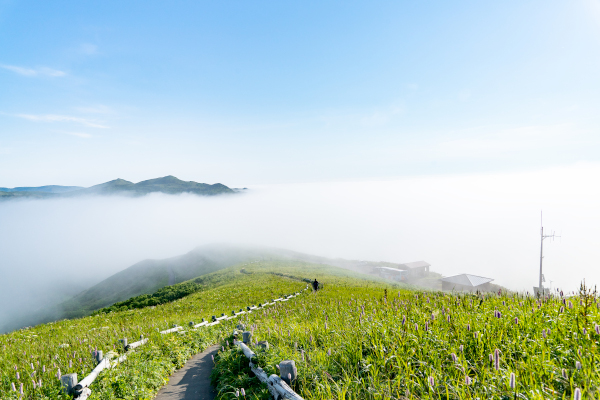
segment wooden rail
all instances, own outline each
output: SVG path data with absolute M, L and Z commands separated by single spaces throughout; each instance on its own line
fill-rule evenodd
M 268 390 L 276 400 L 304 400 L 301 396 L 294 392 L 292 388 L 280 377 L 274 374 L 270 376 L 261 368 L 251 361 L 257 356 L 247 345 L 240 341 L 233 341 L 242 351 L 246 357 L 250 360 L 249 365 L 252 371 L 259 380 L 267 385 Z
M 124 354 L 113 361 L 106 357 L 102 358 L 92 372 L 77 383 L 77 374 L 67 374 L 62 376 L 61 379 L 64 389 L 68 394 L 72 394 L 75 400 L 86 400 L 92 393 L 89 387 L 103 370 L 112 368 L 127 359 L 127 354 Z M 248 306 L 245 311 L 236 312 L 234 310 L 230 316 L 223 314 L 219 317 L 213 316 L 213 322 L 203 321 L 198 324 L 189 323 L 193 330 L 205 326 L 207 327 L 217 325 L 222 321 L 232 319 L 236 317 L 273 304 L 280 301 L 286 301 L 299 295 L 309 287 L 294 294 L 275 299 L 270 303 Z M 269 390 L 276 399 L 304 400 L 294 392 L 280 377 L 273 375 L 270 377 L 265 378 L 268 383 Z M 141 340 L 127 345 L 127 339 L 120 339 L 125 351 L 132 351 L 148 342 L 149 338 L 141 338 Z M 184 327 L 176 326 L 158 333 L 163 334 L 167 334 L 181 331 Z M 267 376 L 264 371 L 250 362 L 251 368 L 255 369 L 265 377 Z M 241 343 L 252 355 L 255 356 L 255 353 L 242 343 Z M 297 397 L 289 397 L 293 395 Z

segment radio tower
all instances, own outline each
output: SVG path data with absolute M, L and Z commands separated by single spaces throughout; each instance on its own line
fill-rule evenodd
M 538 287 L 534 287 L 534 294 L 539 295 L 544 295 L 544 290 L 543 283 L 545 280 L 543 273 L 543 240 L 551 237 L 553 241 L 555 237 L 561 237 L 555 235 L 553 230 L 552 234 L 544 235 L 542 212 L 541 215 L 541 227 L 540 234 L 541 238 L 540 257 L 539 281 Z

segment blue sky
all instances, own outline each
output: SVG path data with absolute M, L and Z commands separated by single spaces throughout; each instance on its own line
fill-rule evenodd
M 600 161 L 600 0 L 475 2 L 241 1 L 214 2 L 186 1 L 62 1 L 44 2 L 0 0 L 0 187 L 51 184 L 87 186 L 119 177 L 134 181 L 172 174 L 184 179 L 238 186 L 271 183 L 382 179 L 407 176 L 512 172 Z

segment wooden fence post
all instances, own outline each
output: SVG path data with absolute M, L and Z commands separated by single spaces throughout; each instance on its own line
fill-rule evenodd
M 122 345 L 124 350 L 127 350 L 128 341 L 127 338 L 122 338 L 124 339 L 120 339 L 119 341 Z
M 264 350 L 269 350 L 269 345 L 268 341 L 259 341 L 258 344 L 258 346 L 262 348 Z
M 76 372 L 71 374 L 61 375 L 61 382 L 63 389 L 64 392 L 68 394 L 72 394 L 73 390 L 73 388 L 77 385 L 78 381 Z
M 289 386 L 297 377 L 297 369 L 295 365 L 295 360 L 285 360 L 279 363 L 280 371 L 280 375 L 281 379 L 285 381 Z
M 252 334 L 252 332 L 248 331 L 244 331 L 243 334 L 243 343 L 247 345 L 251 342 Z
M 103 358 L 103 351 L 99 350 L 93 352 L 95 356 L 96 363 L 98 364 Z

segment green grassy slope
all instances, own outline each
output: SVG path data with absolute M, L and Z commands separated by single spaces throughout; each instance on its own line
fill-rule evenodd
M 99 309 L 136 296 L 152 293 L 165 286 L 183 282 L 240 263 L 248 263 L 260 259 L 276 257 L 280 258 L 282 253 L 270 249 L 226 245 L 222 244 L 201 246 L 184 255 L 162 260 L 147 260 L 136 264 L 112 276 L 62 304 L 63 316 L 67 318 L 81 317 Z
M 314 295 L 300 298 L 289 307 L 269 310 L 251 315 L 248 323 L 255 326 L 254 341 L 266 340 L 272 345 L 268 352 L 259 352 L 258 364 L 269 374 L 277 374 L 277 364 L 282 360 L 295 360 L 299 377 L 292 387 L 306 399 L 546 399 L 553 398 L 572 399 L 578 389 L 584 399 L 600 399 L 600 315 L 597 295 L 590 293 L 566 299 L 558 297 L 543 300 L 511 294 L 461 294 L 391 290 L 384 285 L 340 277 L 322 276 L 326 288 Z M 221 393 L 219 399 L 233 399 L 235 391 L 242 388 L 262 399 L 267 398 L 259 382 L 247 374 L 247 365 L 236 348 L 229 347 L 218 358 L 213 377 Z
M 150 339 L 150 343 L 129 356 L 126 362 L 103 374 L 92 386 L 92 399 L 150 399 L 173 369 L 179 367 L 194 353 L 219 340 L 224 347 L 217 357 L 213 380 L 219 391 L 219 399 L 234 399 L 236 391 L 244 388 L 247 399 L 266 399 L 268 395 L 264 386 L 248 373 L 247 362 L 232 344 L 231 333 L 237 323 L 242 322 L 253 331 L 253 341 L 266 340 L 272 345 L 266 353 L 256 349 L 260 366 L 269 374 L 277 374 L 277 364 L 283 359 L 294 359 L 298 368 L 298 379 L 292 387 L 306 399 L 523 399 L 572 398 L 578 388 L 584 400 L 598 398 L 600 394 L 600 335 L 598 297 L 592 293 L 563 299 L 559 297 L 541 300 L 531 297 L 492 294 L 480 295 L 407 290 L 398 284 L 391 285 L 374 277 L 332 267 L 298 261 L 273 260 L 241 264 L 205 275 L 197 292 L 167 304 L 126 311 L 117 311 L 79 319 L 56 322 L 0 336 L 0 399 L 16 399 L 20 396 L 12 390 L 12 384 L 24 386 L 24 398 L 47 399 L 67 398 L 60 394 L 56 372 L 87 374 L 93 366 L 90 350 L 110 350 L 119 338 L 127 337 L 131 342 L 142 334 Z M 316 278 L 325 285 L 318 293 L 309 293 L 215 326 L 181 334 L 159 335 L 155 331 L 225 313 L 300 290 L 306 284 L 297 278 Z M 32 377 L 43 380 L 43 386 L 34 388 Z
M 185 334 L 159 335 L 156 329 L 167 329 L 174 324 L 185 325 L 190 321 L 195 321 L 239 309 L 297 291 L 305 287 L 306 283 L 297 280 L 274 275 L 275 271 L 293 275 L 308 271 L 306 263 L 280 262 L 265 268 L 254 267 L 252 273 L 239 272 L 245 265 L 232 267 L 206 275 L 206 281 L 211 283 L 197 292 L 177 301 L 163 305 L 130 311 L 118 312 L 46 324 L 0 336 L 0 399 L 19 399 L 18 393 L 12 391 L 12 383 L 16 385 L 17 391 L 22 382 L 26 398 L 47 399 L 68 398 L 60 394 L 59 382 L 56 376 L 59 369 L 62 374 L 77 372 L 81 378 L 89 373 L 93 367 L 92 352 L 96 348 L 105 352 L 112 349 L 119 350 L 114 346 L 119 338 L 127 337 L 131 343 L 142 334 L 150 339 L 150 345 L 142 347 L 123 364 L 103 375 L 92 387 L 94 394 L 90 399 L 137 399 L 150 398 L 165 382 L 166 377 L 176 368 L 182 366 L 192 354 L 227 336 L 237 322 L 225 322 L 220 325 L 195 331 L 189 331 Z M 33 378 L 37 381 L 42 378 L 43 387 L 33 387 Z M 312 272 L 325 270 L 323 266 L 314 265 Z M 343 275 L 345 271 L 335 271 Z

